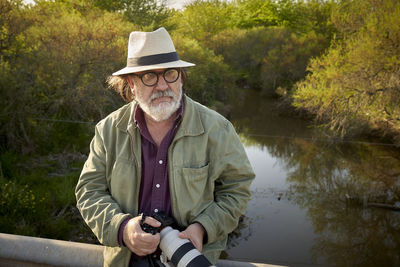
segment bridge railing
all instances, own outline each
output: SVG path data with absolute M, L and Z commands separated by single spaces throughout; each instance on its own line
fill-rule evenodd
M 0 233 L 0 266 L 20 267 L 53 266 L 74 266 L 97 267 L 103 266 L 103 246 L 97 245 L 57 240 Z M 270 267 L 278 265 L 273 265 L 254 263 L 233 261 L 223 260 L 219 260 L 216 265 L 219 267 Z

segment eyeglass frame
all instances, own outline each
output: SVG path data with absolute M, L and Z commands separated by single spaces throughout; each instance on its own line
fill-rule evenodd
M 177 81 L 181 75 L 181 68 L 168 68 L 161 72 L 150 71 L 140 74 L 133 73 L 130 75 L 136 76 L 139 78 L 144 85 L 149 87 L 154 86 L 159 82 L 159 76 L 162 75 L 166 83 L 173 83 Z M 144 82 L 142 78 L 145 75 L 149 73 L 155 73 L 157 78 L 154 84 L 149 85 Z M 168 81 L 165 79 L 165 75 L 168 70 L 176 70 L 178 73 L 177 78 L 173 81 Z

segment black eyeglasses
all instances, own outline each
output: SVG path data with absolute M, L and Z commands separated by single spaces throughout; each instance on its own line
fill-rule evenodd
M 172 83 L 178 80 L 180 73 L 180 69 L 172 68 L 171 68 L 159 73 L 152 71 L 141 74 L 132 74 L 139 77 L 145 86 L 153 86 L 157 84 L 159 79 L 159 76 L 161 73 L 164 79 L 167 83 Z

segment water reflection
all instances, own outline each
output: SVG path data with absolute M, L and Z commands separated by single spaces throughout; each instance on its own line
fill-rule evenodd
M 385 148 L 368 145 L 345 145 L 328 146 L 306 141 L 295 141 L 297 148 L 293 155 L 285 159 L 287 166 L 293 170 L 288 175 L 286 181 L 289 185 L 288 193 L 292 198 L 294 203 L 306 210 L 316 233 L 320 234 L 313 246 L 312 253 L 314 261 L 324 258 L 326 262 L 339 266 L 395 266 L 399 264 L 400 240 L 400 213 L 393 211 L 368 207 L 372 203 L 383 203 L 394 207 L 400 200 L 400 186 L 399 182 L 400 164 L 397 151 Z
M 252 104 L 247 108 L 243 106 L 231 118 L 236 127 L 240 129 L 246 149 L 257 176 L 252 186 L 253 198 L 250 202 L 246 216 L 235 235 L 231 236 L 226 258 L 296 266 L 311 265 L 336 266 L 400 266 L 400 211 L 395 211 L 400 204 L 400 152 L 398 148 L 361 143 L 335 143 L 313 140 L 313 132 L 303 121 L 282 117 L 274 113 L 272 105 L 257 103 L 262 100 L 250 98 Z M 377 204 L 386 204 L 385 208 L 376 208 Z

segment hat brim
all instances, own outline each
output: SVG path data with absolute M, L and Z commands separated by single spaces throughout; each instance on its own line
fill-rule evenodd
M 139 72 L 143 71 L 156 69 L 171 68 L 175 68 L 190 67 L 195 66 L 195 64 L 181 60 L 176 61 L 158 64 L 132 67 L 126 67 L 118 71 L 113 73 L 112 75 L 115 76 L 126 74 Z

